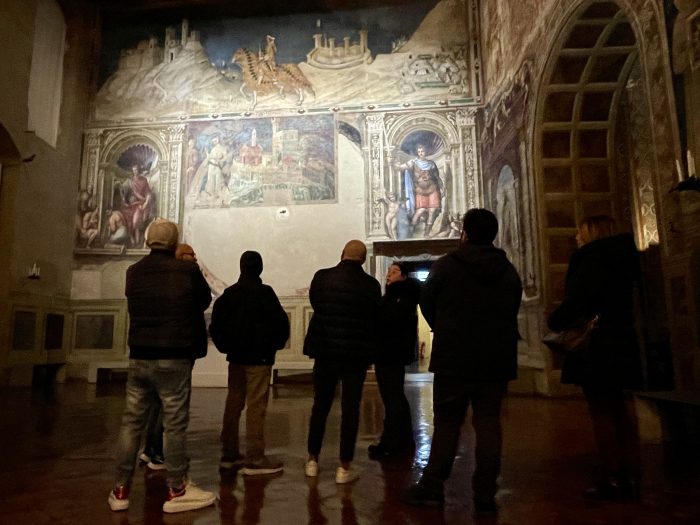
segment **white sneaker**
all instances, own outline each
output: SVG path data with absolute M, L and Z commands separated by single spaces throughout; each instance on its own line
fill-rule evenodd
M 305 476 L 310 477 L 317 477 L 318 475 L 318 465 L 317 461 L 313 460 L 308 460 L 305 464 L 304 468 Z
M 341 466 L 339 466 L 336 470 L 335 482 L 338 484 L 345 484 L 354 481 L 359 478 L 359 473 L 355 470 L 351 468 L 346 469 Z
M 147 463 L 147 468 L 151 470 L 157 471 L 166 470 L 167 468 L 164 462 L 155 458 Z
M 138 460 L 142 463 L 146 464 L 150 462 L 151 460 L 150 456 L 149 456 L 143 452 L 141 452 L 138 457 Z
M 188 480 L 180 490 L 170 488 L 168 492 L 167 500 L 163 505 L 163 511 L 167 513 L 172 513 L 183 512 L 203 508 L 215 503 L 216 497 L 214 493 L 202 490 L 192 482 Z
M 121 511 L 129 509 L 129 488 L 124 485 L 116 485 L 110 493 L 108 498 L 108 502 L 109 506 L 112 511 Z

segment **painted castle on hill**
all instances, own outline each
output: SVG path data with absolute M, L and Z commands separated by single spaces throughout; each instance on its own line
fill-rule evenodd
M 389 103 L 399 107 L 444 105 L 449 101 L 457 105 L 478 102 L 480 90 L 478 43 L 469 27 L 474 16 L 465 0 L 441 0 L 427 13 L 411 36 L 391 39 L 385 46 L 390 52 L 373 54 L 368 42 L 372 36 L 367 29 L 360 29 L 358 41 L 346 35 L 340 40 L 317 29 L 308 33 L 306 49 L 293 49 L 307 59 L 294 63 L 276 64 L 276 56 L 266 57 L 256 49 L 269 33 L 268 20 L 230 20 L 231 33 L 236 34 L 236 24 L 260 24 L 258 43 L 249 44 L 250 52 L 242 46 L 228 51 L 228 59 L 211 59 L 204 44 L 206 34 L 190 29 L 188 21 L 183 21 L 178 39 L 174 28 L 166 28 L 162 47 L 155 37 L 140 41 L 135 47 L 121 51 L 117 68 L 103 84 L 96 97 L 93 118 L 96 122 L 130 119 L 177 118 L 183 115 L 240 114 L 254 110 L 281 110 L 296 111 L 298 107 L 313 108 L 351 107 L 355 109 Z M 265 71 L 259 63 L 271 69 L 284 65 L 295 79 L 295 84 L 285 85 L 284 76 L 271 79 L 269 89 L 263 89 L 263 80 L 252 81 L 245 76 L 242 66 L 231 59 L 234 55 L 243 56 L 243 51 L 260 60 L 254 64 L 261 76 Z M 284 34 L 276 34 L 276 47 L 285 52 Z M 375 24 L 381 28 L 381 18 Z

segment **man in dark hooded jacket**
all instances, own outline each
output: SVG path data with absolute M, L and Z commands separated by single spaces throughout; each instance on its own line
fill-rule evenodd
M 498 230 L 497 218 L 486 209 L 472 209 L 465 214 L 459 248 L 434 264 L 424 285 L 420 306 L 423 314 L 434 333 L 430 370 L 435 373 L 433 389 L 434 429 L 430 456 L 421 480 L 409 490 L 405 501 L 410 504 L 439 506 L 444 502 L 443 485 L 450 475 L 457 448 L 461 428 L 470 402 L 473 410 L 472 420 L 476 435 L 476 468 L 473 476 L 474 510 L 476 514 L 492 514 L 496 512 L 495 496 L 500 468 L 502 438 L 500 418 L 501 402 L 509 381 L 517 377 L 517 343 L 518 339 L 517 316 L 521 300 L 522 286 L 517 272 L 503 251 L 492 246 Z
M 227 289 L 214 303 L 210 328 L 210 333 L 218 350 L 226 354 L 229 364 L 228 391 L 221 435 L 222 447 L 221 469 L 230 469 L 243 464 L 242 473 L 247 475 L 272 474 L 282 470 L 282 464 L 265 457 L 264 423 L 269 394 L 269 380 L 277 349 L 283 348 L 289 336 L 289 321 L 273 289 L 263 284 L 260 277 L 263 267 L 263 262 L 259 252 L 245 251 L 240 258 L 240 276 L 238 281 Z M 246 455 L 244 460 L 239 451 L 239 423 L 241 414 L 246 404 Z

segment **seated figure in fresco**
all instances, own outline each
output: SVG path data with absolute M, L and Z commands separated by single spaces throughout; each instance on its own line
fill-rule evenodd
M 143 235 L 146 228 L 155 215 L 155 199 L 147 178 L 143 175 L 143 171 L 139 165 L 132 165 L 132 175 L 122 187 L 122 205 L 120 210 L 125 218 L 132 247 L 140 247 L 143 242 Z
M 85 242 L 85 247 L 90 248 L 99 231 L 99 208 L 94 208 L 96 209 L 87 212 L 83 215 L 80 230 L 80 239 Z
M 436 220 L 442 209 L 441 201 L 444 188 L 437 165 L 433 161 L 426 158 L 426 147 L 422 144 L 416 144 L 416 158 L 398 166 L 403 171 L 404 183 L 409 205 L 408 213 L 412 217 L 411 222 L 415 235 L 419 222 L 425 221 L 424 237 L 428 237 Z
M 114 210 L 109 215 L 108 225 L 109 229 L 109 236 L 106 245 L 119 245 L 123 246 L 129 243 L 129 233 L 124 215 L 119 210 Z
M 90 248 L 98 233 L 99 217 L 99 208 L 93 204 L 92 190 L 89 188 L 79 192 L 76 218 L 75 222 L 76 246 Z

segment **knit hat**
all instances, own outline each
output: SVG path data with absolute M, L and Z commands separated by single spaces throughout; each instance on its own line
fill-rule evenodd
M 362 263 L 364 263 L 366 259 L 367 251 L 365 244 L 361 241 L 357 240 L 352 240 L 347 242 L 345 246 L 341 255 L 341 260 L 350 260 Z
M 164 249 L 174 251 L 178 243 L 178 228 L 176 224 L 165 219 L 155 218 L 150 224 L 146 230 L 145 234 L 146 244 L 149 248 L 156 249 Z
M 245 251 L 240 258 L 240 270 L 242 275 L 253 276 L 259 277 L 263 269 L 263 261 L 261 255 L 255 251 Z

